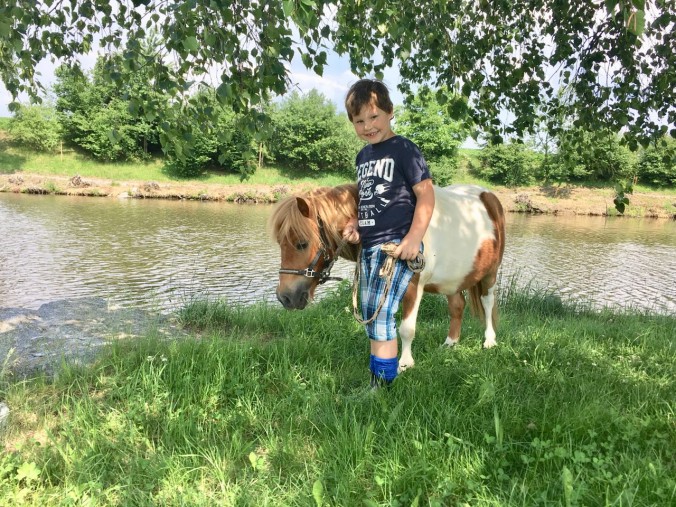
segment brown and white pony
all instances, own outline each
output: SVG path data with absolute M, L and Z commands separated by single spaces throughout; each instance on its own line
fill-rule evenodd
M 435 187 L 435 207 L 430 224 L 424 238 L 425 269 L 412 278 L 404 298 L 399 333 L 402 343 L 400 371 L 414 365 L 411 348 L 415 333 L 418 308 L 424 292 L 443 294 L 447 296 L 451 322 L 445 345 L 453 347 L 459 340 L 465 302 L 463 291 L 468 291 L 472 309 L 485 323 L 484 348 L 496 346 L 497 306 L 495 302 L 495 289 L 498 270 L 502 261 L 505 242 L 505 221 L 503 209 L 497 197 L 486 189 L 473 185 L 453 185 L 445 188 Z M 338 248 L 340 256 L 353 261 L 358 257 L 357 245 L 345 245 L 342 241 L 342 231 L 350 217 L 356 216 L 358 195 L 356 184 L 318 189 L 301 196 L 287 198 L 278 204 L 269 221 L 272 234 L 281 249 L 281 267 L 276 295 L 286 309 L 303 309 L 313 297 L 316 287 L 328 279 Z

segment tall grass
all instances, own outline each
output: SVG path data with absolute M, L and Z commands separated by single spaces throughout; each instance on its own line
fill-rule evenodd
M 367 387 L 368 344 L 363 331 L 345 310 L 350 303 L 349 289 L 345 286 L 303 312 L 289 312 L 263 304 L 250 307 L 231 306 L 226 302 L 191 302 L 179 315 L 185 325 L 195 333 L 192 339 L 165 342 L 151 331 L 145 339 L 113 345 L 92 367 L 64 368 L 52 382 L 42 378 L 21 382 L 4 381 L 0 391 L 13 411 L 0 462 L 0 503 L 7 505 L 282 505 L 302 506 L 517 505 L 672 505 L 676 502 L 675 353 L 676 320 L 672 317 L 587 310 L 541 294 L 517 293 L 512 286 L 503 291 L 498 348 L 481 350 L 483 328 L 475 319 L 466 318 L 461 343 L 453 349 L 439 348 L 447 332 L 446 300 L 428 295 L 423 300 L 414 351 L 417 366 L 401 375 L 390 388 L 372 392 Z

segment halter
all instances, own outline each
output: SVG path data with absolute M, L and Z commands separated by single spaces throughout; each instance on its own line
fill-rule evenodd
M 345 240 L 341 241 L 336 250 L 333 258 L 329 255 L 329 251 L 327 246 L 328 242 L 322 219 L 318 217 L 317 221 L 320 235 L 320 247 L 309 265 L 306 269 L 300 269 L 296 270 L 283 268 L 279 270 L 279 274 L 290 274 L 304 276 L 310 278 L 318 278 L 318 284 L 322 284 L 329 280 L 342 280 L 343 278 L 330 276 L 331 270 L 342 249 L 346 244 Z M 320 272 L 315 270 L 321 256 L 324 261 L 324 266 Z

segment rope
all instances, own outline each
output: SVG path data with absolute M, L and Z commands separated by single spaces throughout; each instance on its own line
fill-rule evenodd
M 360 278 L 361 256 L 361 251 L 359 252 L 355 269 L 353 280 L 352 300 L 353 304 L 353 316 L 360 324 L 365 325 L 369 324 L 375 320 L 379 314 L 383 306 L 391 287 L 393 278 L 394 268 L 397 259 L 392 256 L 398 245 L 394 243 L 384 243 L 381 248 L 388 256 L 380 270 L 379 277 L 386 279 L 386 283 L 377 307 L 372 316 L 368 319 L 364 320 L 361 316 L 358 310 L 358 294 Z M 408 267 L 415 273 L 421 272 L 425 266 L 425 262 L 423 254 L 419 253 L 415 259 L 407 261 Z

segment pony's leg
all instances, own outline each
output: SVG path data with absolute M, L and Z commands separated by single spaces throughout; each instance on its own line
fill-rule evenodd
M 412 343 L 414 339 L 416 329 L 417 317 L 419 306 L 423 293 L 423 287 L 418 285 L 419 276 L 416 274 L 410 283 L 404 296 L 402 308 L 402 319 L 399 328 L 399 334 L 401 339 L 402 345 L 401 355 L 399 361 L 399 373 L 403 372 L 408 368 L 413 367 L 415 363 L 412 354 Z
M 445 346 L 451 347 L 458 343 L 460 336 L 465 305 L 465 299 L 462 292 L 458 292 L 447 297 L 450 320 L 450 326 L 448 335 L 444 343 Z
M 490 348 L 496 345 L 496 333 L 494 327 L 495 305 L 495 285 L 491 285 L 485 292 L 487 293 L 481 295 L 481 302 L 484 309 L 485 317 L 485 340 L 483 344 L 483 348 Z

